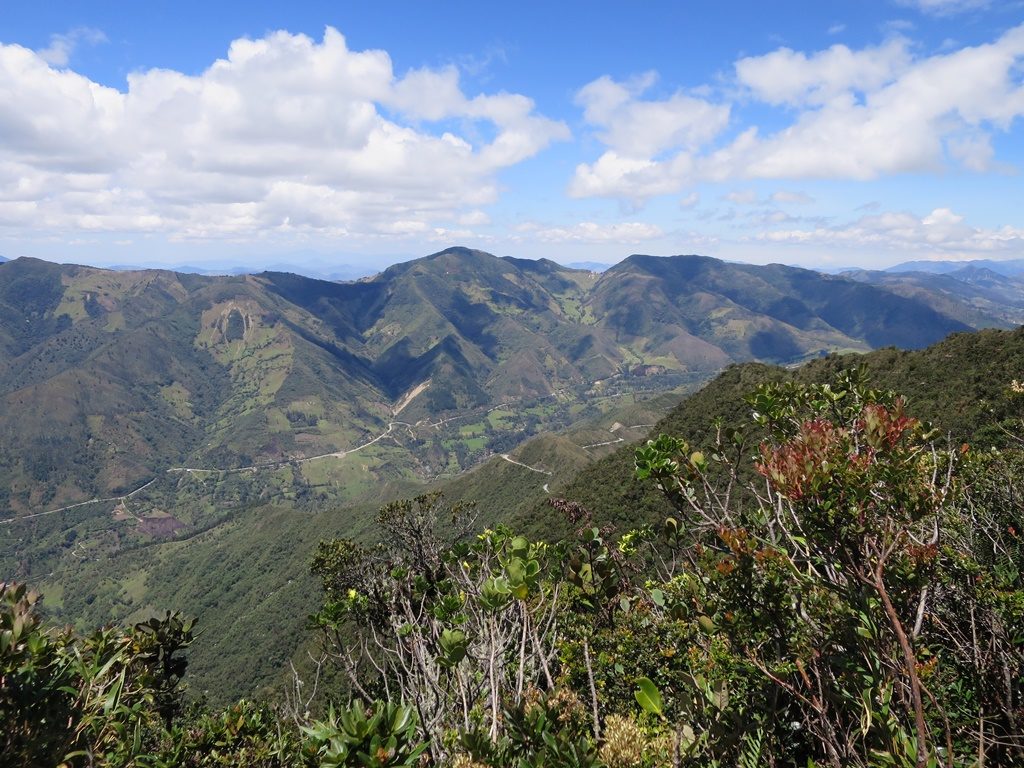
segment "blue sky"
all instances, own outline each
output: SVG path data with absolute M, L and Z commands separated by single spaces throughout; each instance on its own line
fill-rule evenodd
M 16 3 L 0 1 L 0 254 L 104 265 L 279 266 L 301 271 L 370 270 L 458 243 L 509 256 L 612 263 L 631 253 L 698 253 L 758 263 L 779 262 L 822 268 L 889 265 L 907 259 L 1024 258 L 1021 169 L 1024 164 L 1024 3 L 977 0 L 892 0 L 888 2 L 533 2 Z

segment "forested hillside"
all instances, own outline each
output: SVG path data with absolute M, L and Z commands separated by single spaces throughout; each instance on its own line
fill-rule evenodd
M 923 350 L 882 349 L 862 355 L 833 355 L 793 369 L 754 364 L 734 365 L 678 406 L 651 430 L 652 436 L 663 433 L 680 436 L 700 450 L 708 450 L 718 431 L 716 423 L 736 427 L 748 422 L 751 408 L 744 398 L 761 383 L 821 384 L 845 368 L 863 366 L 872 386 L 903 393 L 912 412 L 955 443 L 967 442 L 980 448 L 1001 448 L 1015 444 L 1009 433 L 1022 415 L 1019 402 L 1007 395 L 1010 382 L 1024 378 L 1024 328 L 1013 331 L 986 331 L 956 335 Z M 628 526 L 666 514 L 670 508 L 656 489 L 633 482 L 633 446 L 627 446 L 585 468 L 561 493 L 591 509 L 601 520 Z M 558 521 L 542 502 L 516 519 L 524 526 L 536 525 L 537 533 Z M 753 425 L 749 425 L 748 445 L 763 436 Z
M 506 518 L 561 490 L 576 470 L 616 447 L 641 439 L 671 403 L 731 361 L 754 358 L 789 363 L 831 350 L 866 349 L 881 342 L 920 345 L 965 326 L 922 302 L 841 278 L 785 267 L 750 267 L 697 256 L 631 257 L 603 274 L 454 247 L 354 283 L 333 283 L 281 273 L 216 277 L 160 271 L 110 271 L 20 258 L 0 266 L 0 567 L 6 576 L 30 581 L 45 591 L 50 614 L 83 630 L 109 622 L 133 621 L 170 606 L 191 606 L 195 615 L 224 622 L 223 637 L 201 636 L 193 650 L 193 674 L 224 700 L 275 680 L 300 643 L 290 611 L 313 609 L 302 556 L 317 535 L 371 535 L 373 510 L 382 503 L 447 484 L 453 498 L 479 500 L 486 521 Z M 250 650 L 240 656 L 220 652 L 244 638 Z
M 1024 509 L 1021 481 L 1024 464 L 1024 331 L 958 334 L 926 350 L 825 358 L 798 369 L 735 365 L 663 418 L 650 439 L 589 466 L 545 509 L 547 517 L 482 527 L 478 508 L 431 495 L 384 505 L 374 517 L 380 543 L 343 536 L 322 540 L 308 562 L 321 587 L 319 607 L 306 624 L 318 641 L 290 684 L 223 711 L 188 706 L 186 659 L 196 639 L 193 626 L 175 614 L 84 638 L 41 625 L 35 599 L 18 586 L 5 586 L 0 607 L 4 755 L 26 764 L 59 761 L 98 765 L 541 766 L 1012 766 L 1024 759 L 1020 722 L 1024 682 Z M 224 631 L 214 620 L 204 632 Z
M 273 495 L 308 497 L 335 504 L 353 501 L 368 488 L 399 478 L 416 481 L 458 471 L 533 434 L 567 425 L 596 397 L 626 392 L 659 392 L 703 381 L 729 363 L 750 360 L 791 363 L 832 351 L 867 349 L 888 344 L 918 348 L 969 326 L 956 317 L 956 302 L 943 308 L 854 281 L 783 266 L 753 267 L 696 256 L 661 258 L 634 255 L 602 274 L 456 248 L 390 268 L 372 279 L 337 284 L 277 272 L 224 278 L 159 271 L 118 272 L 17 258 L 0 269 L 0 517 L 23 516 L 102 498 L 108 515 L 121 498 L 152 502 L 135 515 L 155 530 L 200 528 L 216 516 L 207 503 L 214 489 L 198 487 L 216 471 L 267 470 L 234 487 L 234 504 L 252 502 Z M 365 471 L 341 460 L 359 449 Z M 498 424 L 488 416 L 505 405 Z M 163 512 L 172 522 L 155 523 Z

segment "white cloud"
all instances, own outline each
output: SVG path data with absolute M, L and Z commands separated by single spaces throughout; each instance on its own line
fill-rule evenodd
M 852 90 L 831 96 L 820 108 L 806 108 L 789 127 L 762 139 L 754 132 L 746 134 L 710 158 L 705 171 L 713 177 L 873 179 L 886 174 L 935 170 L 943 166 L 945 142 L 969 131 L 978 143 L 993 130 L 1007 130 L 1015 117 L 1024 114 L 1024 87 L 1015 81 L 1015 71 L 1024 58 L 1024 26 L 1019 26 L 992 43 L 918 60 L 893 73 L 891 82 L 867 91 L 861 101 Z M 797 102 L 817 102 L 819 93 L 833 93 L 833 79 L 826 74 L 820 83 L 805 81 L 787 92 Z
M 679 203 L 680 208 L 684 209 L 691 209 L 697 206 L 700 201 L 700 196 L 698 192 L 694 191 L 680 200 Z
M 640 200 L 656 195 L 678 191 L 681 182 L 692 170 L 692 152 L 718 136 L 728 126 L 730 107 L 678 92 L 664 100 L 644 100 L 640 97 L 655 83 L 655 74 L 648 74 L 629 82 L 617 82 L 606 76 L 590 82 L 579 91 L 575 101 L 584 108 L 584 119 L 598 130 L 596 135 L 608 148 L 593 164 L 579 164 L 569 189 L 571 196 L 620 196 Z
M 774 209 L 770 209 L 751 214 L 751 219 L 759 224 L 768 225 L 775 225 L 783 223 L 798 221 L 798 219 L 781 210 Z
M 575 102 L 584 107 L 584 117 L 587 122 L 599 128 L 598 136 L 609 148 L 622 155 L 644 158 L 653 157 L 668 149 L 681 147 L 690 149 L 698 147 L 717 136 L 728 123 L 729 106 L 719 105 L 678 92 L 663 101 L 640 100 L 640 96 L 656 81 L 653 73 L 648 73 L 640 79 L 629 83 L 618 83 L 605 75 L 581 88 Z
M 895 74 L 905 70 L 910 60 L 907 40 L 894 39 L 878 47 L 871 47 L 854 52 L 844 45 L 836 45 L 810 56 L 787 48 L 782 48 L 766 55 L 740 59 L 735 65 L 737 80 L 759 100 L 770 104 L 795 106 L 822 105 L 851 92 L 871 92 L 892 81 Z
M 758 201 L 758 197 L 756 191 L 748 189 L 746 190 L 733 191 L 725 194 L 724 199 L 739 205 L 755 205 Z
M 914 252 L 916 257 L 935 258 L 1007 257 L 1024 255 L 1024 229 L 1008 226 L 997 229 L 978 228 L 966 224 L 962 216 L 947 208 L 938 208 L 922 218 L 906 212 L 885 212 L 864 216 L 849 224 L 809 229 L 777 229 L 757 233 L 756 239 L 763 242 L 858 248 L 869 248 L 875 251 L 887 250 L 903 253 Z
M 130 74 L 126 92 L 104 87 L 70 70 L 55 69 L 37 53 L 15 45 L 0 45 L 0 213 L 0 223 L 21 228 L 161 231 L 173 237 L 250 236 L 269 230 L 312 231 L 328 234 L 415 234 L 437 230 L 436 222 L 469 215 L 498 196 L 495 174 L 568 137 L 567 126 L 536 114 L 531 99 L 515 94 L 465 96 L 455 69 L 416 70 L 398 78 L 385 51 L 351 51 L 340 33 L 328 27 L 321 42 L 284 32 L 233 41 L 227 55 L 196 76 L 165 69 Z
M 620 155 L 612 149 L 603 153 L 595 163 L 578 165 L 569 188 L 570 195 L 574 197 L 604 196 L 625 198 L 636 201 L 641 201 L 654 196 L 677 192 L 694 174 L 694 160 L 692 155 L 684 152 L 664 161 L 636 159 Z
M 587 221 L 566 227 L 547 227 L 534 223 L 525 223 L 516 228 L 520 233 L 530 239 L 548 243 L 633 243 L 660 238 L 665 234 L 657 225 L 641 222 L 625 222 L 609 224 L 601 224 Z
M 780 190 L 773 193 L 770 198 L 773 202 L 781 204 L 807 204 L 815 202 L 813 198 L 802 192 L 796 191 Z
M 474 210 L 459 216 L 458 221 L 459 224 L 466 227 L 482 226 L 486 226 L 491 223 L 491 219 L 485 212 L 478 210 Z
M 723 142 L 731 105 L 687 97 L 700 105 L 680 112 L 710 116 L 710 122 L 697 130 L 683 116 L 678 134 L 656 126 L 645 132 L 642 113 L 653 105 L 671 114 L 675 101 L 646 102 L 639 98 L 653 79 L 648 75 L 636 84 L 622 84 L 605 77 L 588 84 L 579 95 L 586 120 L 598 126 L 606 148 L 594 163 L 579 164 L 569 187 L 571 195 L 620 197 L 636 204 L 656 195 L 676 193 L 686 185 L 701 181 L 724 182 L 741 179 L 828 179 L 871 180 L 885 175 L 939 171 L 952 162 L 974 172 L 988 169 L 994 160 L 991 136 L 1011 129 L 1014 120 L 1024 115 L 1024 90 L 1019 75 L 1024 59 L 1024 25 L 1012 29 L 991 43 L 917 58 L 903 37 L 857 51 L 838 44 L 811 55 L 783 48 L 762 56 L 741 58 L 735 65 L 736 84 L 747 99 L 776 108 L 784 127 L 771 133 L 749 124 L 727 142 Z
M 964 167 L 972 171 L 981 172 L 988 170 L 992 165 L 994 154 L 990 136 L 980 132 L 974 132 L 952 137 L 946 141 L 949 154 Z
M 79 43 L 94 45 L 107 42 L 107 36 L 100 30 L 87 27 L 78 27 L 64 34 L 51 35 L 49 46 L 36 52 L 48 64 L 59 67 L 66 67 L 70 58 Z
M 968 11 L 986 8 L 991 4 L 991 0 L 898 0 L 899 4 L 908 7 L 913 7 L 925 14 L 937 16 L 949 16 Z

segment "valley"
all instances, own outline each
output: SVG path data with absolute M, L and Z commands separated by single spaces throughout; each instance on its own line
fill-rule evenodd
M 114 272 L 19 259 L 4 265 L 0 280 L 0 403 L 1 516 L 17 517 L 97 499 L 118 498 L 176 467 L 235 475 L 254 467 L 308 477 L 310 467 L 359 449 L 375 479 L 427 480 L 461 471 L 535 433 L 565 427 L 602 398 L 656 393 L 697 385 L 729 363 L 752 359 L 789 364 L 832 351 L 862 351 L 880 345 L 919 346 L 971 326 L 918 300 L 858 282 L 786 267 L 749 267 L 694 256 L 663 259 L 634 256 L 600 275 L 547 263 L 497 257 L 464 249 L 450 249 L 354 283 L 332 283 L 279 273 L 221 278 L 161 272 Z M 406 459 L 391 462 L 363 449 L 381 443 L 407 449 Z M 399 412 L 404 434 L 389 426 Z
M 86 627 L 141 618 L 167 606 L 186 604 L 194 615 L 227 627 L 220 637 L 196 642 L 195 676 L 224 700 L 277 681 L 289 658 L 304 659 L 299 635 L 286 628 L 297 612 L 312 610 L 308 552 L 330 534 L 374 540 L 373 513 L 387 501 L 441 488 L 450 499 L 476 502 L 484 525 L 524 516 L 541 521 L 544 502 L 575 486 L 577 473 L 608 455 L 626 455 L 679 401 L 730 365 L 750 360 L 793 366 L 819 357 L 889 345 L 917 348 L 977 323 L 1009 324 L 1012 315 L 978 314 L 968 288 L 950 298 L 781 266 L 753 267 L 698 257 L 631 257 L 603 274 L 455 248 L 395 267 L 356 283 L 332 283 L 279 273 L 217 278 L 155 271 L 116 272 L 17 259 L 0 267 L 0 384 L 1 568 L 42 588 L 51 617 Z M 242 636 L 252 648 L 240 656 L 223 650 Z

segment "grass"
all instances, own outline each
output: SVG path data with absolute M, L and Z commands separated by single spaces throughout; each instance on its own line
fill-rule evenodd
M 180 417 L 186 420 L 192 420 L 194 416 L 190 399 L 190 394 L 186 388 L 179 382 L 173 382 L 172 384 L 160 387 L 159 391 L 161 396 L 174 410 Z
M 324 418 L 326 411 L 323 402 L 319 396 L 312 395 L 300 400 L 293 400 L 287 403 L 285 407 L 286 411 L 316 418 Z
M 490 412 L 487 417 L 491 427 L 496 430 L 504 430 L 511 429 L 519 421 L 514 413 L 508 410 L 501 409 Z
M 124 314 L 119 311 L 109 312 L 107 316 L 107 321 L 103 329 L 108 332 L 114 332 L 125 329 L 126 325 Z
M 278 408 L 268 408 L 266 411 L 266 417 L 267 429 L 271 432 L 275 432 L 292 433 L 292 425 L 284 411 Z
M 121 581 L 121 586 L 129 604 L 141 603 L 145 598 L 147 594 L 147 585 L 149 574 L 148 570 L 143 568 L 133 573 Z

